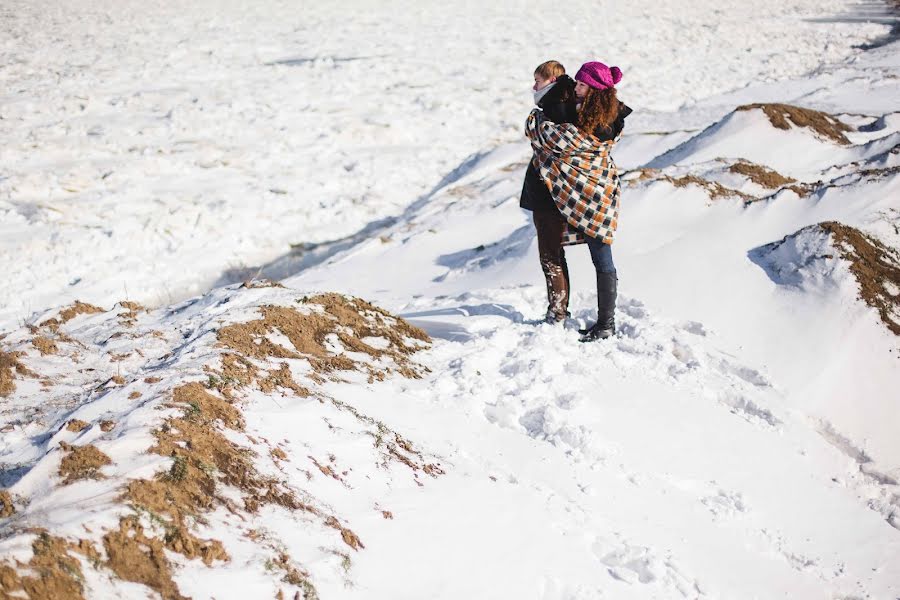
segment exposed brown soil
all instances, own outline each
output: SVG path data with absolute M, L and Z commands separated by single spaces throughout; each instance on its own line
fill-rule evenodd
M 717 182 L 712 181 L 693 175 L 687 175 L 679 178 L 673 178 L 669 176 L 662 177 L 662 179 L 671 183 L 677 188 L 682 188 L 692 185 L 700 187 L 705 190 L 711 199 L 715 200 L 720 198 L 733 197 L 737 197 L 747 201 L 752 201 L 757 199 L 752 196 L 739 191 L 724 186 Z
M 825 231 L 831 234 L 835 247 L 841 251 L 843 258 L 851 263 L 850 269 L 858 281 L 862 300 L 877 310 L 886 327 L 900 337 L 900 256 L 897 251 L 886 246 L 876 238 L 867 235 L 856 229 L 837 222 L 824 222 L 819 225 Z M 893 290 L 886 289 L 886 285 L 893 286 Z
M 129 394 L 128 398 L 133 400 L 138 398 L 141 397 L 141 392 L 137 391 L 134 391 Z
M 43 355 L 50 355 L 58 353 L 58 347 L 54 341 L 44 336 L 36 336 L 31 340 L 32 345 Z
M 809 128 L 819 135 L 842 145 L 849 145 L 850 142 L 843 133 L 854 130 L 852 128 L 835 117 L 826 113 L 791 105 L 776 103 L 757 103 L 738 107 L 736 111 L 745 111 L 758 109 L 764 112 L 774 127 L 785 130 L 791 129 L 791 124 L 798 127 Z
M 785 190 L 786 189 L 793 191 L 800 197 L 805 197 L 814 192 L 817 186 L 816 184 L 802 183 L 785 186 Z
M 122 301 L 118 305 L 128 310 L 127 312 L 121 313 L 118 317 L 121 324 L 125 326 L 133 326 L 136 322 L 139 312 L 146 312 L 146 308 L 138 303 L 130 301 Z
M 101 479 L 106 478 L 98 471 L 104 466 L 112 464 L 111 458 L 92 445 L 74 446 L 64 443 L 60 444 L 63 449 L 69 453 L 62 459 L 59 470 L 60 476 L 64 477 L 63 484 L 66 485 L 84 479 Z
M 31 600 L 84 600 L 83 577 L 80 562 L 68 553 L 69 547 L 64 539 L 51 536 L 42 530 L 32 544 L 33 555 L 28 563 L 17 562 L 15 567 L 8 564 L 0 564 L 0 600 L 11 600 L 25 597 Z
M 327 349 L 336 338 L 347 352 L 360 352 L 372 358 L 392 358 L 391 369 L 407 377 L 419 377 L 422 369 L 408 358 L 429 340 L 425 333 L 365 302 L 328 293 L 305 300 L 316 307 L 311 315 L 289 307 L 263 307 L 259 321 L 224 328 L 219 341 L 229 349 L 222 356 L 221 371 L 211 371 L 207 384 L 191 383 L 174 388 L 169 406 L 180 409 L 180 414 L 166 419 L 154 435 L 157 443 L 148 451 L 173 459 L 168 470 L 151 479 L 129 480 L 121 496 L 137 513 L 121 519 L 117 530 L 107 531 L 103 537 L 106 559 L 87 541 L 59 542 L 58 560 L 78 562 L 66 553 L 66 549 L 82 554 L 96 566 L 109 568 L 118 578 L 147 586 L 166 599 L 184 599 L 173 578 L 173 568 L 165 551 L 209 564 L 230 559 L 221 541 L 200 539 L 193 534 L 193 526 L 212 511 L 222 507 L 238 515 L 272 504 L 304 513 L 335 531 L 344 544 L 357 551 L 365 547 L 358 535 L 339 520 L 275 478 L 261 474 L 254 466 L 254 452 L 232 441 L 244 428 L 244 418 L 237 404 L 239 388 L 254 385 L 266 393 L 284 389 L 306 397 L 311 392 L 293 380 L 288 363 L 276 359 L 305 358 L 315 366 L 312 378 L 341 369 L 369 369 L 370 377 L 383 377 L 389 368 L 377 373 L 366 363 Z M 333 399 L 334 405 L 373 426 L 374 447 L 388 460 L 402 462 L 415 472 L 435 476 L 443 472 L 438 465 L 427 464 L 411 443 L 382 424 Z M 93 445 L 77 447 L 61 443 L 66 452 L 59 469 L 65 483 L 102 476 L 100 469 L 112 461 Z M 81 588 L 62 589 L 63 581 L 44 595 L 28 593 L 26 565 L 0 566 L 0 600 L 20 591 L 37 598 L 81 598 Z M 307 573 L 282 550 L 273 546 L 272 568 L 284 573 L 283 581 L 301 590 L 293 597 L 314 600 L 318 597 Z M 29 372 L 17 362 L 18 354 L 10 353 L 1 370 L 12 384 L 13 374 Z M 266 335 L 277 330 L 290 339 L 294 348 L 284 348 L 266 339 Z M 65 426 L 74 432 L 90 425 L 86 422 L 72 420 Z M 272 458 L 286 461 L 289 457 L 281 448 L 270 448 Z M 82 312 L 98 312 L 78 303 L 66 320 Z M 334 458 L 318 467 L 340 479 L 332 465 Z M 384 338 L 375 348 L 361 341 L 368 336 Z M 222 484 L 238 492 L 240 498 L 220 492 Z M 114 421 L 101 421 L 100 426 L 104 432 L 114 429 Z M 108 381 L 123 385 L 126 380 L 118 375 Z M 0 510 L 5 510 L 7 496 L 0 495 Z M 73 581 L 80 586 L 81 576 L 78 572 Z M 145 381 L 155 384 L 160 379 L 148 377 Z M 276 365 L 265 369 L 261 362 Z
M 67 422 L 66 426 L 66 430 L 73 432 L 80 432 L 87 428 L 90 424 L 84 421 L 76 419 L 72 419 Z
M 78 301 L 76 301 L 73 305 L 59 312 L 58 317 L 49 319 L 40 324 L 41 327 L 46 327 L 52 331 L 57 332 L 60 326 L 81 314 L 91 314 L 104 312 L 104 310 L 96 306 Z
M 10 493 L 4 490 L 0 490 L 0 518 L 7 518 L 11 516 L 16 512 L 14 506 Z
M 108 560 L 107 565 L 120 579 L 145 585 L 158 592 L 164 600 L 187 600 L 179 591 L 172 577 L 171 567 L 165 555 L 162 541 L 156 538 L 146 536 L 143 528 L 136 518 L 126 517 L 120 521 L 119 531 L 111 531 L 104 536 L 103 540 Z
M 635 181 L 640 182 L 650 180 L 654 180 L 659 178 L 660 170 L 653 168 L 641 168 L 627 172 L 630 173 L 634 172 L 639 174 L 637 178 L 633 179 L 629 179 L 628 181 Z
M 190 383 L 175 389 L 171 405 L 184 409 L 183 416 L 168 419 L 162 428 L 155 433 L 157 444 L 149 451 L 174 459 L 169 471 L 152 480 L 132 480 L 127 487 L 124 497 L 135 507 L 152 515 L 156 520 L 165 524 L 166 536 L 159 543 L 168 550 L 179 553 L 190 559 L 198 558 L 209 564 L 216 560 L 229 560 L 228 553 L 218 540 L 200 540 L 191 533 L 189 523 L 222 504 L 233 512 L 255 512 L 264 504 L 276 504 L 292 510 L 299 510 L 322 518 L 326 524 L 339 530 L 344 538 L 344 529 L 335 518 L 304 502 L 274 479 L 262 476 L 254 467 L 251 453 L 228 439 L 219 428 L 243 431 L 244 422 L 240 411 L 226 399 L 215 395 L 198 383 Z M 220 483 L 236 488 L 243 496 L 243 508 L 216 492 Z M 171 580 L 170 569 L 167 564 L 163 574 Z M 314 589 L 301 574 L 309 589 Z M 162 563 L 163 556 L 153 564 Z
M 160 377 L 151 376 L 149 377 L 144 378 L 144 382 L 150 384 L 157 383 L 162 380 L 161 379 Z
M 24 355 L 20 352 L 5 352 L 0 349 L 0 397 L 8 397 L 16 388 L 14 381 L 16 375 L 23 377 L 36 377 L 38 376 L 19 361 L 19 357 Z
M 747 161 L 741 161 L 730 165 L 729 171 L 746 177 L 756 184 L 769 189 L 777 189 L 786 185 L 797 182 L 796 180 L 782 175 L 766 167 Z
M 262 319 L 229 325 L 218 330 L 219 343 L 244 356 L 258 359 L 281 358 L 307 358 L 316 373 L 328 373 L 333 371 L 366 368 L 373 380 L 383 378 L 385 373 L 367 365 L 361 365 L 345 355 L 333 354 L 326 349 L 326 338 L 333 334 L 347 351 L 363 353 L 374 358 L 389 357 L 394 360 L 398 372 L 408 377 L 420 377 L 419 370 L 406 358 L 422 346 L 408 343 L 410 339 L 428 343 L 430 339 L 425 332 L 362 300 L 346 298 L 337 294 L 323 294 L 301 300 L 304 305 L 320 306 L 323 310 L 307 313 L 283 306 L 261 306 Z M 269 340 L 266 336 L 276 330 L 288 338 L 294 348 L 288 349 Z M 386 348 L 374 348 L 361 340 L 367 337 L 382 337 L 388 342 Z

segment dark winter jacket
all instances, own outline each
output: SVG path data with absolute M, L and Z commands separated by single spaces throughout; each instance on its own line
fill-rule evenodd
M 541 100 L 538 106 L 542 109 L 545 118 L 555 123 L 573 123 L 577 120 L 576 100 L 574 92 L 575 82 L 566 75 L 558 77 L 555 85 Z M 529 161 L 520 199 L 520 207 L 529 210 L 557 210 L 549 191 L 534 166 L 533 161 Z

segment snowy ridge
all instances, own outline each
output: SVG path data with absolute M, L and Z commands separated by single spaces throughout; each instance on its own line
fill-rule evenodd
M 219 595 L 237 582 L 224 575 L 213 588 L 191 581 L 191 558 L 214 568 L 222 561 L 240 565 L 240 585 L 251 595 L 275 596 L 284 582 L 309 598 L 317 596 L 306 563 L 314 569 L 318 586 L 341 585 L 353 561 L 350 555 L 365 545 L 335 511 L 353 489 L 352 506 L 366 505 L 384 521 L 391 514 L 377 510 L 378 498 L 360 490 L 357 477 L 375 486 L 414 487 L 443 472 L 438 463 L 426 463 L 411 443 L 379 421 L 334 399 L 321 387 L 326 381 L 364 383 L 396 370 L 416 378 L 422 370 L 395 353 L 424 347 L 418 339 L 377 337 L 397 322 L 367 306 L 333 296 L 303 296 L 269 287 L 218 290 L 202 299 L 149 314 L 135 304 L 107 312 L 83 304 L 78 308 L 91 316 L 45 317 L 30 329 L 13 332 L 4 341 L 15 356 L 29 364 L 29 376 L 15 380 L 17 400 L 42 395 L 45 401 L 6 405 L 2 451 L 4 487 L 8 489 L 15 513 L 3 521 L 3 556 L 28 561 L 36 536 L 26 532 L 35 524 L 71 541 L 70 557 L 78 557 L 79 573 L 68 575 L 77 597 L 95 597 L 99 592 L 128 595 L 135 584 L 145 585 L 166 597 Z M 242 329 L 251 317 L 274 309 L 281 319 L 298 319 L 299 326 L 281 320 L 265 335 Z M 165 546 L 169 559 L 115 543 L 118 526 L 159 554 Z M 202 504 L 190 494 L 194 477 L 208 476 L 218 489 Z M 372 322 L 369 340 L 344 349 L 340 340 L 347 333 L 359 337 L 360 328 L 351 316 Z M 319 332 L 312 338 L 296 338 L 330 317 L 336 319 L 335 333 Z M 284 519 L 302 527 L 303 536 L 289 539 L 282 535 Z M 309 482 L 320 479 L 337 482 L 318 499 Z M 173 556 L 188 562 L 175 584 L 170 575 Z M 320 337 L 330 350 L 319 356 L 313 346 Z M 264 349 L 280 361 L 270 364 L 255 349 Z M 253 348 L 241 350 L 238 342 L 249 334 Z M 402 327 L 395 335 L 422 335 Z M 5 583 L 3 590 L 13 594 L 17 586 Z M 290 434 L 302 422 L 302 437 Z M 366 467 L 358 453 L 371 454 Z M 172 457 L 164 449 L 174 441 Z

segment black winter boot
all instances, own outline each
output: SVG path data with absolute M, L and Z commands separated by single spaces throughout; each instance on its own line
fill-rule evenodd
M 588 329 L 579 331 L 583 334 L 579 341 L 584 342 L 590 342 L 611 337 L 615 332 L 615 323 L 614 318 L 617 293 L 617 273 L 597 273 L 598 321 Z

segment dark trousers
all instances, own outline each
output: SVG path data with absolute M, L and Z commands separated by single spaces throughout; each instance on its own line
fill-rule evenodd
M 566 224 L 565 218 L 556 210 L 538 210 L 533 212 L 533 220 L 536 228 L 540 263 L 545 277 L 548 300 L 548 312 L 559 318 L 564 318 L 567 313 L 569 298 L 569 274 L 562 242 Z

